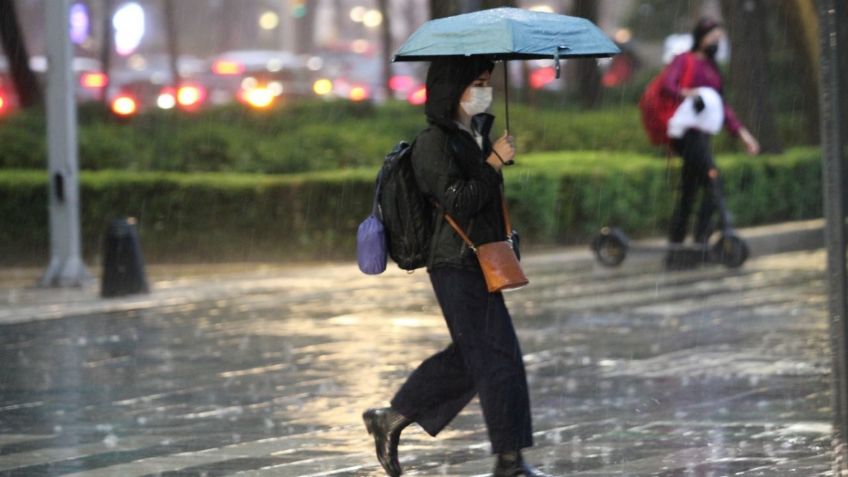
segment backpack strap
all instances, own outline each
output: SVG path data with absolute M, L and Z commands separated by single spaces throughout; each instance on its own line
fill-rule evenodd
M 691 88 L 694 80 L 694 67 L 695 59 L 693 53 L 689 52 L 685 55 L 685 61 L 683 73 L 681 78 L 680 85 L 683 88 Z
M 376 180 L 376 184 L 375 191 L 373 199 L 371 215 L 377 217 L 378 217 L 379 201 L 382 189 L 382 183 L 383 169 L 381 168 L 379 172 Z
M 371 214 L 378 217 L 377 213 L 379 210 L 379 203 L 382 191 L 383 180 L 383 176 L 385 169 L 381 166 L 376 179 L 376 184 Z M 411 143 L 407 143 L 408 145 L 402 153 L 411 155 L 414 146 L 417 140 L 417 136 Z M 394 151 L 398 149 L 406 141 L 401 141 L 396 145 L 394 150 L 388 154 L 384 160 L 384 165 L 392 155 Z M 400 150 L 397 154 L 401 154 Z

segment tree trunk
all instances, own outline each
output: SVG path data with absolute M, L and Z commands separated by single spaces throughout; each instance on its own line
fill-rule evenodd
M 837 14 L 841 17 L 837 19 L 840 26 L 838 31 L 839 35 L 838 41 L 840 58 L 839 60 L 840 78 L 842 86 L 840 93 L 841 101 L 842 133 L 843 141 L 848 143 L 848 92 L 845 86 L 848 82 L 848 8 L 844 4 L 837 7 Z
M 515 0 L 482 0 L 481 5 L 481 9 L 488 9 L 502 7 L 516 7 L 516 3 Z
M 18 19 L 14 0 L 0 0 L 0 40 L 8 62 L 13 84 L 16 92 L 20 108 L 29 108 L 41 104 L 42 98 L 41 88 L 34 74 L 29 65 L 29 58 L 24 37 Z
M 787 43 L 793 54 L 795 61 L 795 65 L 793 77 L 797 78 L 798 85 L 802 92 L 803 100 L 798 103 L 804 118 L 804 140 L 808 143 L 816 143 L 819 139 L 819 105 L 818 101 L 819 87 L 819 62 L 818 25 L 817 14 L 814 3 L 807 0 L 782 0 L 777 11 L 780 16 L 781 24 L 787 35 Z
M 574 63 L 573 78 L 577 87 L 578 101 L 581 106 L 585 108 L 594 108 L 599 104 L 602 95 L 601 80 L 601 75 L 595 59 L 573 59 L 569 61 Z M 588 19 L 594 23 L 597 23 L 598 17 L 598 2 L 595 0 L 575 0 L 573 8 L 572 15 Z
M 430 0 L 430 8 L 431 18 L 434 19 L 441 18 L 458 14 L 461 10 L 461 2 L 458 0 Z
M 336 40 L 346 37 L 346 26 L 349 21 L 348 15 L 347 14 L 348 10 L 344 8 L 343 0 L 333 0 L 334 18 L 334 25 L 336 32 Z M 385 11 L 384 14 L 385 19 Z
M 731 59 L 729 80 L 732 102 L 743 122 L 759 141 L 764 152 L 778 153 L 782 151 L 782 145 L 776 125 L 774 109 L 770 100 L 768 57 L 767 19 L 771 9 L 767 8 L 763 0 L 748 0 L 741 2 L 730 0 L 722 0 L 722 9 L 731 44 Z
M 171 86 L 178 87 L 181 81 L 179 69 L 179 50 L 178 31 L 176 27 L 175 14 L 173 0 L 163 0 L 163 13 L 166 37 L 166 46 L 168 55 L 169 67 L 171 75 Z

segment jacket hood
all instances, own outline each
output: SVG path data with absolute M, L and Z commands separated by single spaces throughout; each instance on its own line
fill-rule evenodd
M 427 98 L 425 113 L 429 122 L 448 129 L 456 129 L 454 122 L 460 100 L 466 88 L 484 71 L 492 71 L 494 64 L 485 58 L 477 57 L 446 57 L 441 59 L 434 60 L 429 67 L 426 80 Z

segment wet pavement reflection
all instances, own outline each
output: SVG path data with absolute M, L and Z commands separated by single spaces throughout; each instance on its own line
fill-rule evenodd
M 382 476 L 359 416 L 364 408 L 383 404 L 417 363 L 449 340 L 425 273 L 391 272 L 378 278 L 362 276 L 352 264 L 269 270 L 204 279 L 160 281 L 151 296 L 104 301 L 75 295 L 52 301 L 12 290 L 0 296 L 0 381 L 0 475 L 157 476 Z M 830 444 L 829 354 L 822 252 L 756 258 L 737 271 L 715 268 L 669 273 L 660 270 L 657 261 L 637 260 L 618 270 L 599 269 L 585 260 L 568 260 L 554 254 L 527 257 L 527 270 L 533 285 L 506 296 L 522 341 L 530 381 L 537 446 L 526 454 L 544 471 L 563 476 L 829 476 Z M 414 427 L 405 432 L 400 452 L 407 475 L 486 476 L 493 463 L 476 401 L 436 440 Z

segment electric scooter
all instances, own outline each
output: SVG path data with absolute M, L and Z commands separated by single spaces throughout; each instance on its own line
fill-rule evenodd
M 707 190 L 715 200 L 719 214 L 718 225 L 712 220 L 706 235 L 707 239 L 704 244 L 670 244 L 655 246 L 644 245 L 636 247 L 632 246 L 629 238 L 618 228 L 604 226 L 591 243 L 591 248 L 600 264 L 609 267 L 618 267 L 631 251 L 656 252 L 665 252 L 667 269 L 689 269 L 704 264 L 721 264 L 728 268 L 737 268 L 743 265 L 751 253 L 747 244 L 732 228 L 730 215 L 718 187 L 713 181 Z
M 702 264 L 721 264 L 730 269 L 741 267 L 747 259 L 750 253 L 747 243 L 731 229 L 727 229 L 715 235 L 714 239 L 702 244 L 672 244 L 653 246 L 649 245 L 633 246 L 629 238 L 620 229 L 612 227 L 603 227 L 600 232 L 591 242 L 591 248 L 600 264 L 609 267 L 619 267 L 631 251 L 652 252 L 666 252 L 668 259 L 667 264 L 669 268 L 684 269 L 694 268 Z

